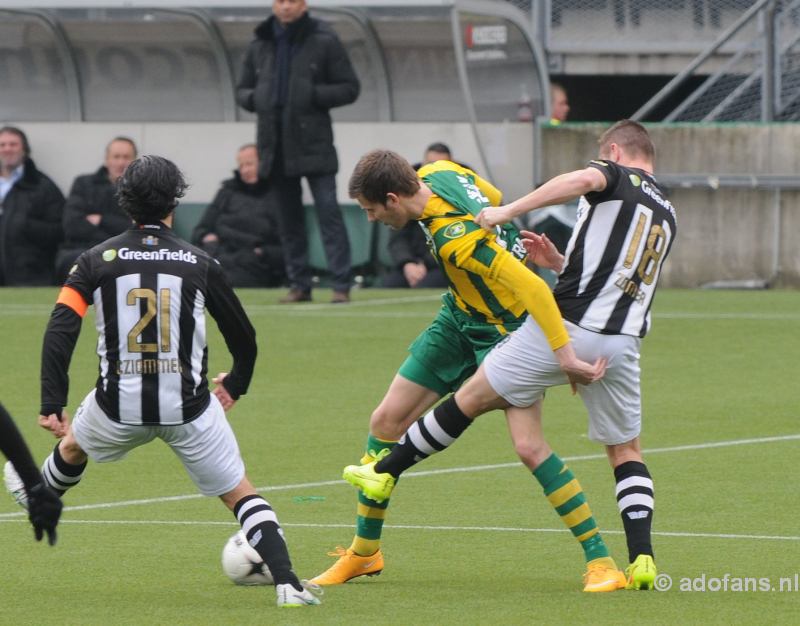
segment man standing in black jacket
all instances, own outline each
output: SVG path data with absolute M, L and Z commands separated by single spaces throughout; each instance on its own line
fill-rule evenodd
M 30 157 L 30 147 L 25 133 L 17 127 L 5 126 L 0 129 L 0 285 L 52 285 L 55 251 L 63 236 L 61 221 L 64 201 L 63 194 L 50 178 L 37 169 Z
M 283 303 L 311 301 L 311 277 L 300 178 L 305 177 L 313 195 L 323 243 L 333 281 L 333 303 L 349 302 L 351 256 L 349 242 L 336 195 L 335 175 L 338 170 L 338 160 L 334 145 L 330 109 L 352 103 L 358 96 L 360 85 L 343 45 L 331 27 L 308 14 L 306 0 L 273 0 L 273 15 L 256 28 L 254 41 L 249 45 L 237 91 L 237 100 L 243 108 L 257 114 L 257 142 L 260 159 L 260 176 L 270 180 L 278 197 L 280 227 L 287 273 L 291 288 Z

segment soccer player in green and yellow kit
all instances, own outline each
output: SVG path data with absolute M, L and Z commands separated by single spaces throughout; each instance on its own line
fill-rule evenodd
M 414 219 L 421 225 L 450 285 L 443 299 L 443 305 L 433 323 L 410 345 L 409 354 L 371 418 L 364 464 L 385 455 L 419 417 L 473 374 L 486 354 L 530 314 L 543 331 L 563 371 L 573 384 L 590 384 L 604 375 L 605 359 L 589 364 L 577 358 L 549 287 L 521 262 L 526 253 L 515 228 L 506 225 L 489 234 L 473 220 L 482 208 L 500 204 L 501 193 L 470 170 L 449 161 L 436 161 L 415 172 L 405 159 L 391 151 L 375 150 L 361 158 L 350 179 L 349 195 L 360 203 L 370 221 L 378 221 L 397 229 Z M 579 485 L 569 469 L 554 454 L 550 454 L 559 471 L 537 475 L 546 495 L 582 546 L 587 563 L 586 591 L 611 591 L 625 586 L 625 578 L 610 558 Z M 350 547 L 331 553 L 338 561 L 312 581 L 321 585 L 340 584 L 358 576 L 379 574 L 385 565 L 379 542 L 389 500 L 378 502 L 358 494 L 356 535 Z M 540 433 L 537 412 L 511 406 L 506 412 L 512 437 Z M 472 422 L 457 410 L 430 426 L 438 431 L 429 444 L 455 439 Z M 507 403 L 501 401 L 488 408 L 508 408 Z M 560 493 L 570 493 L 562 503 Z

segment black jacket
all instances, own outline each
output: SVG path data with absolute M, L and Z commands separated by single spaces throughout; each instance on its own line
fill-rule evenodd
M 107 167 L 102 166 L 95 173 L 79 176 L 75 179 L 64 207 L 63 224 L 65 239 L 65 247 L 75 247 L 82 251 L 121 233 L 131 227 L 132 220 L 119 206 L 115 196 L 115 185 L 109 180 Z M 89 214 L 99 214 L 103 217 L 97 227 L 85 219 Z
M 284 277 L 284 262 L 277 222 L 276 200 L 268 185 L 263 180 L 253 185 L 244 183 L 236 170 L 234 177 L 224 182 L 193 232 L 192 243 L 201 247 L 219 260 L 234 286 L 276 286 L 282 284 Z M 219 239 L 217 244 L 210 246 L 201 243 L 207 233 L 215 233 Z
M 2 216 L 0 220 L 0 267 L 2 271 L 2 285 L 45 285 L 53 283 L 53 272 L 56 249 L 63 237 L 62 226 L 62 216 L 64 196 L 52 180 L 37 169 L 33 161 L 27 157 L 24 166 L 24 173 L 7 194 L 2 204 Z
M 417 221 L 412 220 L 399 230 L 392 230 L 389 238 L 388 247 L 389 252 L 396 269 L 401 270 L 406 263 L 412 262 L 416 263 L 423 262 L 428 269 L 439 266 L 430 251 L 425 235 Z
M 330 109 L 355 102 L 361 87 L 343 45 L 331 27 L 305 13 L 297 22 L 297 29 L 292 39 L 289 81 L 286 107 L 278 108 L 274 107 L 271 91 L 274 69 L 275 45 L 273 29 L 274 15 L 261 23 L 255 30 L 255 40 L 249 45 L 237 89 L 237 101 L 243 108 L 257 114 L 257 142 L 260 160 L 260 175 L 265 179 L 272 170 L 277 137 L 276 133 L 280 131 L 285 175 L 292 176 L 335 174 L 338 170 L 338 161 L 334 145 Z

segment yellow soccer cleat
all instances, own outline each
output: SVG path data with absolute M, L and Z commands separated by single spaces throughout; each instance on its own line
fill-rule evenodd
M 375 466 L 378 461 L 382 459 L 385 454 L 381 454 L 377 459 L 369 463 L 362 465 L 349 465 L 344 468 L 343 474 L 343 478 L 362 491 L 365 496 L 378 503 L 382 503 L 390 497 L 396 483 L 396 479 L 391 475 L 387 473 L 376 473 Z M 386 450 L 381 453 L 387 453 L 390 451 Z
M 337 561 L 327 570 L 311 580 L 314 584 L 322 586 L 342 584 L 354 578 L 361 576 L 375 576 L 380 574 L 384 566 L 384 559 L 380 550 L 369 556 L 359 556 L 351 549 L 346 549 L 339 547 L 333 552 L 328 552 L 329 556 L 338 556 Z
M 654 588 L 654 582 L 657 574 L 657 570 L 651 555 L 641 554 L 626 569 L 626 588 L 638 590 L 650 590 Z
M 624 573 L 618 569 L 612 558 L 607 557 L 592 560 L 587 563 L 587 570 L 584 576 L 584 592 L 609 592 L 625 588 L 627 582 Z

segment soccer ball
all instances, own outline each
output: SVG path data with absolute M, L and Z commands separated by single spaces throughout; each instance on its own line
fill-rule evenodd
M 273 578 L 267 566 L 256 551 L 248 543 L 244 534 L 241 530 L 229 538 L 222 551 L 222 570 L 236 585 L 270 585 L 274 584 Z

